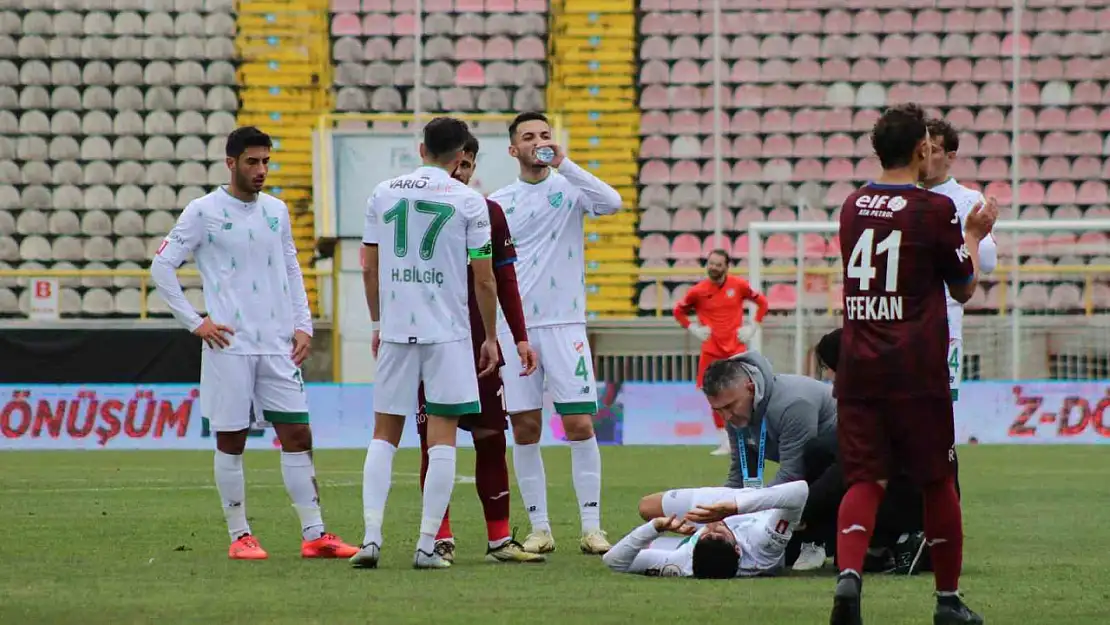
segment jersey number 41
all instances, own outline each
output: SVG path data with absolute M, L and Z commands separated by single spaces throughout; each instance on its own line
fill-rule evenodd
M 898 230 L 891 231 L 887 237 L 875 245 L 875 231 L 870 227 L 861 233 L 851 253 L 847 267 L 847 278 L 859 280 L 858 291 L 863 292 L 869 291 L 871 282 L 876 276 L 876 270 L 872 263 L 874 256 L 887 253 L 885 284 L 885 292 L 897 292 L 902 232 Z

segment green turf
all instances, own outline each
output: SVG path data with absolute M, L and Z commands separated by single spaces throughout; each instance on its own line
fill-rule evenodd
M 0 453 L 0 623 L 163 623 L 331 623 L 539 623 L 540 617 L 559 624 L 722 623 L 753 625 L 794 625 L 827 622 L 833 574 L 773 579 L 716 581 L 656 579 L 610 573 L 598 559 L 577 552 L 577 518 L 566 449 L 546 450 L 550 505 L 559 550 L 546 565 L 494 565 L 483 562 L 485 533 L 472 483 L 457 484 L 453 508 L 459 547 L 457 565 L 450 571 L 414 571 L 409 568 L 419 513 L 416 454 L 400 452 L 386 520 L 384 557 L 380 570 L 354 571 L 341 561 L 300 561 L 297 520 L 283 490 L 276 452 L 260 452 L 247 455 L 248 512 L 254 530 L 272 556 L 266 562 L 231 562 L 226 559 L 227 538 L 211 478 L 210 452 L 118 452 Z M 1103 474 L 1110 451 L 1099 447 L 978 447 L 961 449 L 967 543 L 964 584 L 967 601 L 994 625 L 1106 624 L 1109 535 L 1103 527 L 1108 510 Z M 604 449 L 603 518 L 614 542 L 637 523 L 635 504 L 641 494 L 674 486 L 720 484 L 727 460 L 707 456 L 708 448 L 629 447 Z M 353 542 L 361 539 L 361 451 L 324 451 L 317 456 L 325 516 L 331 530 Z M 868 625 L 930 624 L 931 579 L 870 576 L 865 585 L 865 617 Z M 526 520 L 514 485 L 514 520 L 526 534 Z M 473 475 L 473 454 L 459 454 L 460 475 Z

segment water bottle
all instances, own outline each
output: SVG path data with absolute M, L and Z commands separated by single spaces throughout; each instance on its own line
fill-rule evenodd
M 549 164 L 554 160 L 555 152 L 553 148 L 547 146 L 543 146 L 536 149 L 535 153 L 535 157 L 538 162 L 542 164 Z

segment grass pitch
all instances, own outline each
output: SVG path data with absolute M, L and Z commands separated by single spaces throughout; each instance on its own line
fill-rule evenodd
M 610 573 L 598 559 L 577 552 L 578 523 L 567 449 L 545 449 L 551 514 L 559 550 L 543 565 L 499 565 L 484 563 L 485 530 L 473 485 L 464 478 L 456 487 L 451 510 L 459 548 L 455 567 L 448 571 L 413 571 L 410 567 L 420 508 L 417 454 L 406 450 L 398 454 L 387 514 L 383 560 L 378 571 L 355 571 L 342 561 L 302 561 L 299 557 L 299 525 L 282 486 L 277 452 L 251 452 L 246 460 L 248 514 L 254 531 L 272 557 L 266 562 L 231 562 L 226 559 L 227 537 L 212 479 L 210 452 L 0 452 L 0 623 L 26 624 L 235 623 L 315 624 L 362 623 L 498 623 L 621 624 L 663 623 L 791 625 L 827 623 L 834 573 L 772 579 L 713 581 L 658 579 Z M 1104 526 L 1109 511 L 1104 474 L 1110 452 L 1106 447 L 964 447 L 961 452 L 966 549 L 963 585 L 967 602 L 993 625 L 1102 625 L 1110 621 L 1107 586 L 1110 537 Z M 728 459 L 710 457 L 704 447 L 604 447 L 603 521 L 613 543 L 639 522 L 634 508 L 640 495 L 671 487 L 721 484 Z M 351 543 L 361 540 L 361 451 L 320 451 L 316 457 L 325 517 L 329 529 Z M 865 622 L 883 625 L 931 623 L 931 577 L 897 578 L 873 575 L 865 581 Z M 522 540 L 528 526 L 513 479 L 513 518 Z M 473 452 L 464 449 L 459 456 L 459 474 L 473 476 Z

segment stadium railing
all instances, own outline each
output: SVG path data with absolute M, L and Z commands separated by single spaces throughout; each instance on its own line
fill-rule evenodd
M 114 314 L 101 317 L 116 319 L 122 322 L 140 323 L 173 322 L 168 312 L 152 315 L 150 309 L 150 299 L 153 293 L 149 270 L 145 269 L 0 269 L 0 282 L 11 280 L 24 281 L 37 278 L 57 279 L 60 287 L 65 289 L 64 280 L 102 278 L 117 280 L 124 279 L 138 282 L 139 305 L 138 316 Z M 338 328 L 340 306 L 337 305 L 339 272 L 332 271 L 331 267 L 321 268 L 302 268 L 303 275 L 316 277 L 321 285 L 321 305 L 314 315 L 314 322 L 322 322 L 331 328 Z M 339 380 L 341 361 L 339 348 L 341 339 L 339 331 L 331 331 L 330 335 L 332 370 Z M 200 273 L 191 267 L 177 270 L 178 279 L 199 279 Z M 62 323 L 72 323 L 76 328 L 96 317 L 80 316 L 60 319 Z M 32 324 L 37 320 L 32 319 L 27 323 Z

